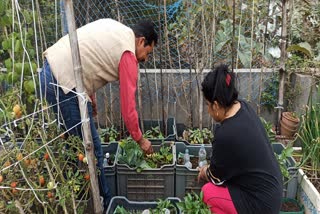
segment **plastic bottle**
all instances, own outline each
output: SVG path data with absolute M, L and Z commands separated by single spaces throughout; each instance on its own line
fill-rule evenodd
M 109 166 L 109 162 L 108 164 L 110 155 L 108 152 L 105 154 L 105 157 L 103 163 L 103 167 L 105 167 Z
M 187 149 L 185 150 L 184 159 L 184 164 L 187 168 L 191 169 L 192 167 L 192 162 L 191 164 L 190 159 L 189 150 Z
M 203 167 L 203 166 L 207 165 L 206 155 L 207 157 L 206 151 L 204 145 L 205 144 L 202 144 L 199 151 L 198 155 L 199 157 L 199 161 L 198 163 L 199 167 Z

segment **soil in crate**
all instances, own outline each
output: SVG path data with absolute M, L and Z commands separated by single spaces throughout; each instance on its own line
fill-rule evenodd
M 282 202 L 282 203 L 280 211 L 285 212 L 298 212 L 300 211 L 300 207 L 295 203 L 291 201 L 286 201 Z
M 198 166 L 198 157 L 190 157 L 190 161 L 192 164 L 192 169 L 196 169 Z M 178 165 L 184 165 L 184 158 L 181 158 L 181 156 L 178 160 Z

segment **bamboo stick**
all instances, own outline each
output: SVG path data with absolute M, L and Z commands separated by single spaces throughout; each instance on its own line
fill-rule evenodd
M 83 129 L 83 137 L 86 153 L 88 160 L 91 188 L 93 200 L 94 208 L 94 213 L 102 213 L 102 206 L 100 202 L 100 197 L 96 169 L 94 150 L 94 146 L 92 140 L 90 125 L 89 121 L 85 121 L 85 120 L 88 115 L 88 110 L 85 102 L 78 96 L 79 105 L 81 116 L 81 120 L 85 122 L 82 123 Z M 74 14 L 73 7 L 73 0 L 65 0 L 65 5 L 69 36 L 71 51 L 76 83 L 76 90 L 79 94 L 84 92 L 84 87 L 82 73 L 82 69 L 78 43 Z
M 278 109 L 277 121 L 279 121 L 281 117 L 281 113 L 283 108 L 284 98 L 284 93 L 285 73 L 285 67 L 286 57 L 287 51 L 286 53 L 287 33 L 287 8 L 288 0 L 282 0 L 282 21 L 281 38 L 280 42 L 281 52 L 280 64 L 279 75 L 279 91 L 278 104 L 277 111 Z

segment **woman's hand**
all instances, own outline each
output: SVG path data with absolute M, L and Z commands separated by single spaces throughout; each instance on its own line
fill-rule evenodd
M 204 166 L 200 168 L 198 168 L 199 172 L 198 177 L 198 181 L 199 183 L 202 179 L 203 180 L 207 182 L 209 181 L 209 179 L 206 172 L 208 171 L 206 170 L 211 170 L 207 168 L 209 168 L 209 165 L 205 165 L 207 166 Z

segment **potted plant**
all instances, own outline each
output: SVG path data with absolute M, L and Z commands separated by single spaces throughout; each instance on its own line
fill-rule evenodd
M 198 182 L 197 176 L 199 172 L 197 168 L 199 160 L 199 153 L 200 147 L 194 144 L 190 145 L 186 145 L 185 143 L 181 142 L 176 142 L 176 160 L 177 160 L 175 172 L 175 189 L 176 197 L 182 198 L 188 193 L 195 192 L 193 193 L 199 194 L 203 185 L 206 183 L 203 181 Z M 190 161 L 192 164 L 192 168 L 187 168 L 184 164 L 184 154 L 187 148 L 190 156 Z M 212 149 L 211 143 L 210 145 L 205 145 L 206 152 L 207 156 L 207 162 L 210 163 L 210 160 Z
M 155 126 L 157 127 L 151 127 L 151 129 L 146 131 L 144 134 L 144 137 L 148 139 L 164 139 L 164 137 L 161 131 L 159 126 Z
M 275 131 L 272 123 L 266 121 L 264 118 L 260 117 L 260 119 L 267 133 L 267 135 L 271 143 L 276 142 L 276 133 Z
M 293 156 L 293 151 L 294 151 L 293 147 L 289 144 L 286 148 L 282 143 L 275 142 L 275 134 L 272 128 L 272 124 L 267 122 L 264 118 L 260 118 L 263 124 L 268 136 L 269 140 L 272 144 L 272 147 L 280 168 L 283 178 L 284 184 L 283 197 L 295 199 L 296 198 L 297 190 L 297 172 L 296 163 L 292 156 Z
M 175 128 L 176 126 L 174 117 L 169 117 L 164 123 L 163 120 L 156 120 L 144 119 L 141 123 L 141 128 L 143 132 L 148 136 L 145 137 L 152 140 L 150 141 L 159 142 L 175 140 L 176 139 Z
M 179 198 L 169 197 L 164 200 L 158 200 L 157 202 L 153 201 L 131 201 L 126 198 L 127 197 L 120 196 L 116 196 L 111 199 L 111 200 L 106 213 L 111 214 L 123 214 L 140 213 L 145 214 L 149 213 L 156 214 L 163 214 L 168 213 L 177 214 L 181 213 L 176 204 L 182 201 Z
M 101 142 L 103 142 L 107 143 L 116 141 L 120 140 L 120 135 L 117 129 L 113 125 L 111 127 L 107 127 L 104 129 L 102 129 L 100 130 L 100 134 Z
M 185 196 L 183 201 L 177 204 L 182 213 L 206 214 L 211 214 L 211 212 L 209 208 L 203 201 L 203 192 L 200 192 L 200 195 L 199 195 L 195 193 L 189 193 Z
M 192 129 L 184 130 L 182 136 L 183 134 L 183 140 L 187 141 L 188 143 L 196 145 L 207 144 L 211 144 L 214 136 L 213 137 L 213 133 L 207 128 L 200 129 L 196 128 L 197 129 Z
M 170 142 L 165 142 L 159 145 L 152 145 L 154 153 L 149 155 L 145 156 L 139 145 L 130 138 L 119 141 L 119 147 L 116 162 L 118 195 L 127 197 L 130 200 L 142 200 L 147 201 L 161 199 L 168 197 L 172 197 L 174 194 L 174 189 L 175 159 L 175 145 Z

